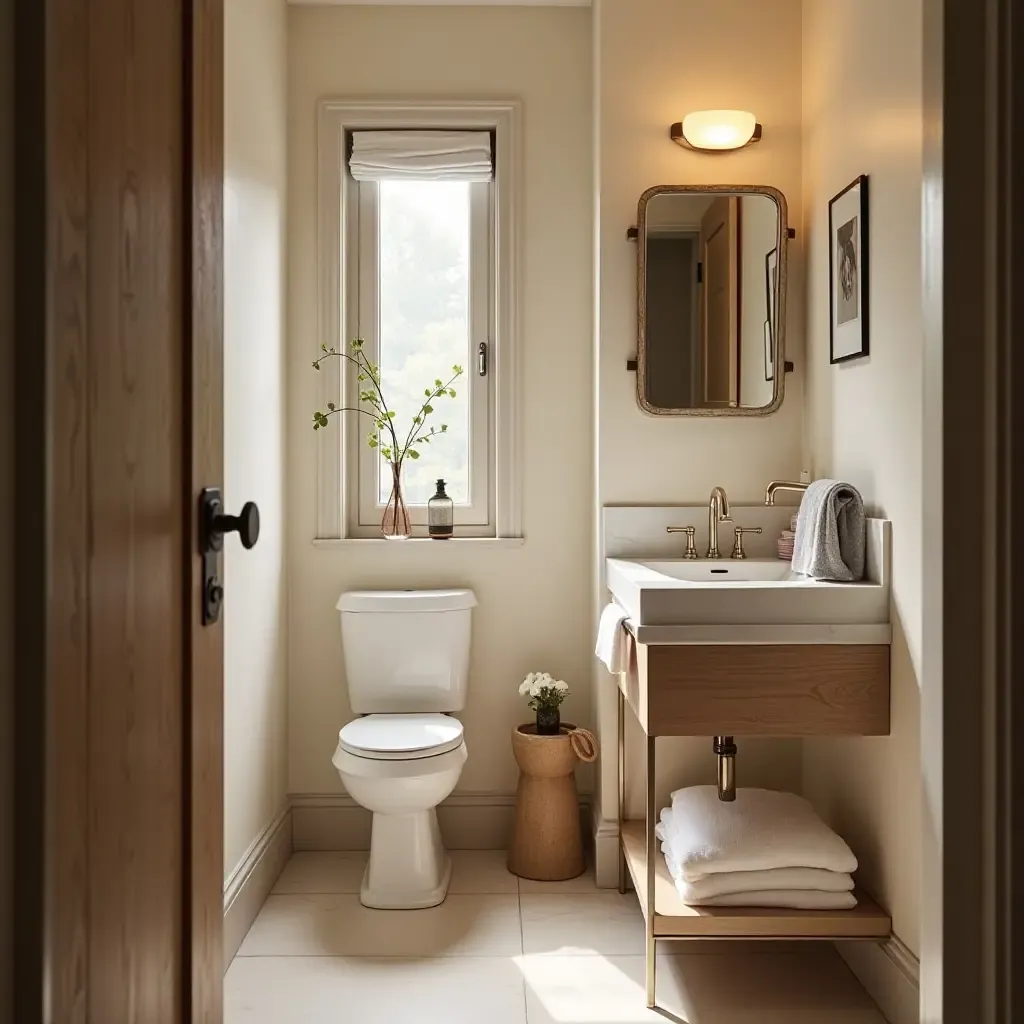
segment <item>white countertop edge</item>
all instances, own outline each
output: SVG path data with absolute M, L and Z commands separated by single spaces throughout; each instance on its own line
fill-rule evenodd
M 650 645 L 825 645 L 891 645 L 892 629 L 890 624 L 848 624 L 826 625 L 807 624 L 787 625 L 659 625 L 637 626 L 629 619 L 626 624 L 639 643 Z
M 323 550 L 342 549 L 367 550 L 371 547 L 379 551 L 387 549 L 396 551 L 421 549 L 440 551 L 469 547 L 477 550 L 521 548 L 525 543 L 525 537 L 470 537 L 457 536 L 444 540 L 439 540 L 426 537 L 412 537 L 401 540 L 390 540 L 383 538 L 314 538 L 311 543 L 314 548 Z

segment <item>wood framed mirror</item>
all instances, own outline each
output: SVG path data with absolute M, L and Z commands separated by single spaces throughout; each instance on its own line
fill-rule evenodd
M 644 411 L 657 416 L 771 415 L 782 405 L 785 389 L 785 344 L 788 224 L 786 197 L 776 188 L 757 185 L 654 186 L 643 193 L 638 203 L 638 299 L 637 402 Z

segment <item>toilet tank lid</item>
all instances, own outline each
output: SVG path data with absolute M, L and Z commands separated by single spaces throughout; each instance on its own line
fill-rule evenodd
M 346 592 L 341 595 L 336 606 L 337 610 L 344 612 L 400 613 L 443 612 L 471 609 L 478 604 L 473 591 L 465 589 L 443 590 L 359 591 Z

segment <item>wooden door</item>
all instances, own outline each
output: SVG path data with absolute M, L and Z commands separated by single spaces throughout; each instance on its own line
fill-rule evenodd
M 17 409 L 18 451 L 32 489 L 17 510 L 42 579 L 21 611 L 25 639 L 16 653 L 18 667 L 38 684 L 17 706 L 19 776 L 40 780 L 36 793 L 18 805 L 17 868 L 29 880 L 16 908 L 29 940 L 19 950 L 17 1020 L 78 1024 L 171 1024 L 218 1021 L 222 1012 L 222 629 L 199 624 L 198 491 L 221 483 L 221 410 L 222 0 L 41 0 L 20 12 L 18 31 L 19 89 L 38 91 L 38 107 L 19 111 L 19 161 L 19 236 L 27 256 L 19 280 L 18 326 L 31 350 L 18 360 L 18 387 L 37 404 Z M 28 429 L 34 417 L 42 443 L 32 446 Z
M 737 197 L 722 196 L 714 200 L 702 218 L 701 239 L 703 274 L 701 347 L 702 359 L 703 406 L 736 406 L 738 399 L 739 265 L 738 225 L 739 221 L 739 203 Z

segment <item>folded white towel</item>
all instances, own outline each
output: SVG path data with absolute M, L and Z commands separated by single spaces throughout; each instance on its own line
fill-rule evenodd
M 687 881 L 669 849 L 663 848 L 667 865 L 680 895 L 685 902 L 692 903 L 720 896 L 768 891 L 793 890 L 839 893 L 853 891 L 854 881 L 850 874 L 811 868 L 779 868 L 760 871 L 723 872 L 709 875 L 694 882 Z
M 692 883 L 710 874 L 803 867 L 849 874 L 856 870 L 857 861 L 847 844 L 823 822 L 806 800 L 792 793 L 749 788 L 738 788 L 735 802 L 720 802 L 715 786 L 696 786 L 673 791 L 671 808 L 663 812 L 662 835 L 684 879 Z
M 747 892 L 695 900 L 682 899 L 689 905 L 705 906 L 758 907 L 769 907 L 814 910 L 849 910 L 857 906 L 857 900 L 852 892 L 829 892 L 810 890 L 768 890 L 759 892 Z
M 629 614 L 613 601 L 605 607 L 600 618 L 595 654 L 605 665 L 609 672 L 616 674 L 627 672 L 629 668 L 629 645 L 630 637 L 623 625 Z

